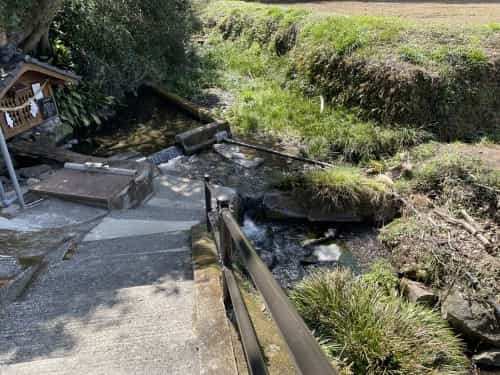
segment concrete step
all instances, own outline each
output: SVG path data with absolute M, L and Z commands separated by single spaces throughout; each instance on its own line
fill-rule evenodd
M 204 217 L 204 206 L 190 202 L 177 202 L 156 198 L 153 203 L 162 205 L 145 204 L 147 205 L 132 210 L 122 211 L 116 211 L 107 216 L 110 218 L 125 220 L 172 221 L 198 221 Z
M 124 288 L 146 285 L 155 285 L 170 281 L 192 280 L 191 255 L 188 247 L 173 251 L 142 252 L 138 255 L 134 254 L 125 254 L 121 256 L 112 257 L 82 256 L 77 254 L 74 258 L 60 263 L 57 267 L 52 267 L 50 271 L 40 276 L 37 283 L 30 289 L 23 300 L 39 300 L 50 304 L 52 297 L 59 300 L 78 298 L 81 294 L 86 295 L 106 291 L 111 291 Z
M 157 198 L 166 199 L 179 202 L 187 201 L 192 202 L 198 202 L 202 205 L 204 201 L 204 186 L 202 181 L 188 179 L 171 175 L 162 175 L 154 179 L 153 185 L 154 183 L 155 197 Z
M 107 240 L 111 239 L 162 233 L 175 232 L 188 230 L 193 226 L 199 223 L 199 221 L 166 221 L 162 220 L 132 219 L 123 219 L 108 217 L 106 217 L 95 227 L 87 234 L 83 240 L 84 242 L 91 241 Z
M 89 295 L 77 302 L 68 300 L 68 306 L 76 305 L 77 309 L 68 309 L 57 315 L 36 314 L 36 320 L 25 320 L 30 316 L 20 316 L 16 321 L 19 325 L 7 327 L 0 334 L 0 373 L 5 374 L 34 373 L 38 374 L 49 373 L 83 374 L 176 373 L 195 374 L 199 363 L 196 352 L 195 336 L 192 330 L 194 302 L 192 281 L 177 282 L 175 288 L 167 291 L 160 290 L 155 286 L 142 286 L 117 290 L 113 296 L 102 292 L 94 301 L 94 296 Z M 86 306 L 84 312 L 77 307 Z
M 185 247 L 189 240 L 190 235 L 189 231 L 175 231 L 163 233 L 164 232 L 145 235 L 133 236 L 97 241 L 89 241 L 81 243 L 76 250 L 78 256 L 112 256 L 120 254 L 137 254 L 147 252 L 154 252 L 166 250 L 174 250 Z

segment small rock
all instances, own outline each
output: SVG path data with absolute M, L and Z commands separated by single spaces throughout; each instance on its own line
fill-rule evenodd
M 407 178 L 411 178 L 413 174 L 413 165 L 410 163 L 402 163 L 401 173 L 400 177 Z
M 342 249 L 336 244 L 332 244 L 328 245 L 321 245 L 316 247 L 313 252 L 311 256 L 304 258 L 302 261 L 303 264 L 311 264 L 329 262 L 338 262 L 342 254 Z
M 400 288 L 403 294 L 408 300 L 413 303 L 418 303 L 429 306 L 434 306 L 438 300 L 438 296 L 428 287 L 422 283 L 404 278 L 400 280 Z
M 413 170 L 413 165 L 410 163 L 404 162 L 402 163 L 389 169 L 388 174 L 392 179 L 409 178 L 412 176 Z
M 256 168 L 264 162 L 264 158 L 253 158 L 240 152 L 239 147 L 225 144 L 216 144 L 212 146 L 215 152 L 216 152 L 225 158 L 237 164 L 246 168 Z
M 330 228 L 324 235 L 323 237 L 316 239 L 307 239 L 301 242 L 301 246 L 303 247 L 314 246 L 330 240 L 332 240 L 336 237 L 337 233 L 337 229 L 335 228 Z
M 492 307 L 486 307 L 473 300 L 468 300 L 458 291 L 452 291 L 442 303 L 441 310 L 444 319 L 446 319 L 455 330 L 461 333 L 468 342 L 475 345 L 480 343 L 496 347 L 500 347 L 500 328 L 497 321 Z
M 28 186 L 33 186 L 40 183 L 41 181 L 39 179 L 35 178 L 28 178 L 27 182 L 26 182 Z
M 479 367 L 489 369 L 500 368 L 500 350 L 488 350 L 473 356 L 472 359 L 475 364 Z

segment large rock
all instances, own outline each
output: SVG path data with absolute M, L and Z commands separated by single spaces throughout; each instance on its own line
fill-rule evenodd
M 313 222 L 363 222 L 365 218 L 353 209 L 335 209 L 311 200 L 312 199 L 298 199 L 290 194 L 277 191 L 272 191 L 265 194 L 263 198 L 263 207 L 267 218 L 273 220 L 307 220 Z
M 274 191 L 265 194 L 263 198 L 263 208 L 264 208 L 266 217 L 271 220 L 303 219 L 307 219 L 307 212 L 305 208 L 290 195 Z
M 400 289 L 403 294 L 410 302 L 423 304 L 429 306 L 433 306 L 437 303 L 438 299 L 437 295 L 432 291 L 432 289 L 421 283 L 406 278 L 402 278 L 400 282 Z
M 483 344 L 489 346 L 500 347 L 500 327 L 494 313 L 493 309 L 482 305 L 475 301 L 466 299 L 463 294 L 457 291 L 453 291 L 443 302 L 441 308 L 443 318 L 447 320 L 454 329 L 463 335 L 467 342 L 474 345 Z
M 472 357 L 473 362 L 479 367 L 489 369 L 500 368 L 500 350 L 489 350 L 480 353 Z

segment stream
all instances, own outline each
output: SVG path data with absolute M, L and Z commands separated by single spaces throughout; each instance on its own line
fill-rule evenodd
M 266 221 L 259 212 L 247 211 L 241 223 L 244 232 L 253 243 L 262 259 L 268 266 L 279 283 L 285 288 L 291 287 L 309 273 L 319 268 L 348 267 L 355 273 L 361 273 L 379 256 L 382 250 L 376 239 L 377 231 L 371 227 L 360 225 L 343 225 L 311 223 Z M 138 96 L 130 96 L 126 105 L 117 114 L 113 121 L 95 136 L 93 141 L 81 143 L 78 151 L 101 156 L 115 156 L 119 154 L 135 152 L 146 156 L 173 145 L 175 134 L 197 127 L 199 123 L 170 105 L 167 105 L 153 93 L 147 90 L 140 90 Z M 267 154 L 241 148 L 241 152 L 253 157 L 264 158 L 264 164 L 257 168 L 245 168 L 225 159 L 211 149 L 192 156 L 182 156 L 160 167 L 163 172 L 192 179 L 202 179 L 207 172 L 211 177 L 213 183 L 232 188 L 245 195 L 258 195 L 267 190 L 270 182 L 283 172 L 301 171 L 304 167 L 302 163 Z M 287 152 L 296 153 L 295 145 L 287 145 L 280 140 L 262 139 L 247 134 L 243 136 L 245 140 L 275 148 Z M 333 231 L 336 235 L 313 246 L 306 243 L 318 239 Z
M 276 279 L 284 289 L 291 288 L 308 274 L 318 269 L 332 269 L 338 267 L 350 268 L 356 275 L 365 272 L 376 259 L 387 255 L 377 239 L 377 229 L 361 224 L 352 225 L 344 224 L 340 225 L 319 223 L 289 222 L 276 222 L 263 220 L 247 213 L 243 217 L 242 229 L 245 234 L 253 243 L 262 260 L 266 263 Z M 325 238 L 325 234 L 336 233 L 332 238 Z M 306 244 L 314 242 L 310 245 Z

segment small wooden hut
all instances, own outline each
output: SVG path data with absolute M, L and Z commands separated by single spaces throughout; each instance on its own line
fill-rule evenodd
M 29 56 L 18 53 L 12 45 L 0 47 L 0 152 L 6 165 L 20 205 L 24 208 L 25 204 L 23 196 L 9 152 L 6 140 L 31 129 L 54 120 L 58 117 L 58 113 L 53 90 L 54 86 L 58 86 L 77 83 L 80 78 L 74 74 L 41 62 Z M 0 206 L 9 204 L 3 185 L 0 180 Z
M 58 115 L 56 103 L 54 97 L 54 87 L 69 84 L 76 84 L 80 78 L 72 73 L 41 62 L 26 55 L 22 60 L 12 64 L 0 65 L 0 122 L 5 138 L 8 139 L 42 124 L 54 118 Z

